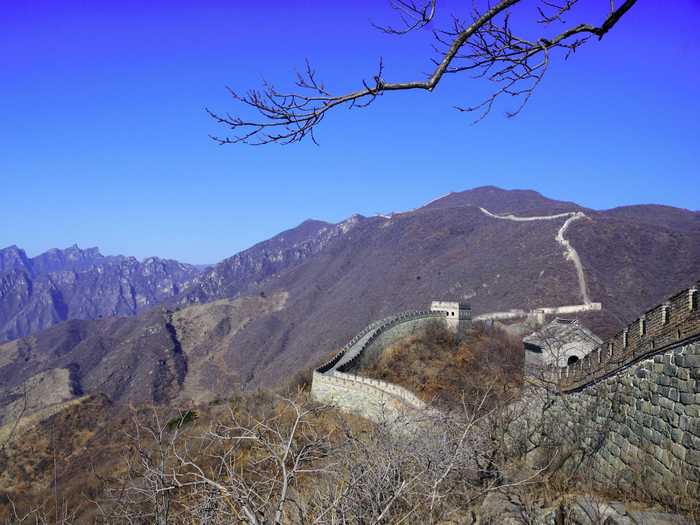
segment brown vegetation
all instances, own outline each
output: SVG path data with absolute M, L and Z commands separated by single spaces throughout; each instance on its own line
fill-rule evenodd
M 312 402 L 304 391 L 283 394 L 262 390 L 203 405 L 174 408 L 140 407 L 121 412 L 102 398 L 72 406 L 16 438 L 0 456 L 4 485 L 0 494 L 0 524 L 27 523 L 174 524 L 208 523 L 214 525 L 234 523 L 253 525 L 303 524 L 462 523 L 479 515 L 482 523 L 503 523 L 505 512 L 528 524 L 563 494 L 577 491 L 579 478 L 568 471 L 551 472 L 558 464 L 547 460 L 546 469 L 530 469 L 524 460 L 532 433 L 543 429 L 535 417 L 529 427 L 523 407 L 511 402 L 526 388 L 519 380 L 521 349 L 501 333 L 481 326 L 463 340 L 436 325 L 418 336 L 403 340 L 372 367 L 383 365 L 387 378 L 411 388 L 420 383 L 423 395 L 435 396 L 445 406 L 460 407 L 449 415 L 432 413 L 425 421 L 407 422 L 408 433 L 398 424 L 375 424 Z
M 501 330 L 478 323 L 468 335 L 459 337 L 439 323 L 435 323 L 419 334 L 407 337 L 394 343 L 359 373 L 367 376 L 403 386 L 428 402 L 435 401 L 438 406 L 453 409 L 461 409 L 463 400 L 468 404 L 481 399 L 489 392 L 490 406 L 497 400 L 502 401 L 513 397 L 521 384 L 523 365 L 523 353 L 521 344 Z

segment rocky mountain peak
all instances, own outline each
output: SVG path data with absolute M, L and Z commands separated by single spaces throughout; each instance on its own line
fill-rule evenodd
M 5 248 L 0 249 L 0 273 L 3 272 L 15 269 L 23 269 L 27 270 L 30 269 L 31 264 L 25 252 L 14 244 Z
M 177 294 L 201 272 L 198 268 L 175 261 L 153 257 L 140 262 L 135 257 L 117 256 L 103 256 L 97 247 L 82 249 L 75 244 L 64 249 L 51 249 L 33 258 L 28 258 L 23 250 L 13 245 L 0 251 L 0 341 L 21 337 L 68 319 L 94 319 L 105 316 L 120 315 L 134 315 Z

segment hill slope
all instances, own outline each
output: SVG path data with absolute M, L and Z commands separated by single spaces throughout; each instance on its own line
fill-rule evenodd
M 527 191 L 512 192 L 489 187 L 450 195 L 410 212 L 384 217 L 355 217 L 336 225 L 312 220 L 228 259 L 196 278 L 181 294 L 167 302 L 173 313 L 160 308 L 131 319 L 113 319 L 64 325 L 0 348 L 0 381 L 22 381 L 51 367 L 80 367 L 80 384 L 85 393 L 104 392 L 114 399 L 214 398 L 227 395 L 233 388 L 278 384 L 295 371 L 312 364 L 344 343 L 368 323 L 398 311 L 426 307 L 433 298 L 470 301 L 476 314 L 500 310 L 576 304 L 582 301 L 575 267 L 556 238 L 568 216 L 530 221 L 501 220 L 481 211 L 482 207 L 493 213 L 533 217 L 580 211 L 586 216 L 570 223 L 565 235 L 580 257 L 592 300 L 603 302 L 603 312 L 583 316 L 583 321 L 605 338 L 629 320 L 700 277 L 700 213 L 653 206 L 624 210 L 594 211 Z

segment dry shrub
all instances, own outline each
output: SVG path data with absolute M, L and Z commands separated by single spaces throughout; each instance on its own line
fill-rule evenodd
M 490 400 L 496 402 L 511 398 L 521 384 L 523 351 L 519 342 L 502 331 L 492 327 L 476 324 L 470 333 L 461 337 L 451 332 L 440 323 L 432 323 L 421 333 L 407 337 L 395 342 L 359 372 L 363 375 L 401 385 L 416 393 L 426 401 L 433 401 L 445 408 L 457 408 L 462 406 L 463 398 L 467 403 L 478 399 L 480 403 L 486 393 L 491 393 Z

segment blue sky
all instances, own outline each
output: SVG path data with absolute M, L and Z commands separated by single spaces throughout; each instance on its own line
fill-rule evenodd
M 384 97 L 368 109 L 331 113 L 318 130 L 321 147 L 311 143 L 281 147 L 216 146 L 207 135 L 221 133 L 203 109 L 232 110 L 224 86 L 255 88 L 263 77 L 284 87 L 307 57 L 334 92 L 354 88 L 373 74 L 379 55 L 385 60 L 387 80 L 411 79 L 430 69 L 430 42 L 425 33 L 401 39 L 377 33 L 369 23 L 394 20 L 385 2 L 364 0 L 352 3 L 299 1 L 241 2 L 97 2 L 57 1 L 13 2 L 0 19 L 0 181 L 2 196 L 0 246 L 18 244 L 32 255 L 52 247 L 99 245 L 104 253 L 170 257 L 197 263 L 215 262 L 310 217 L 336 222 L 354 213 L 370 214 L 413 208 L 441 194 L 487 184 L 510 188 L 526 188 L 595 208 L 650 202 L 700 209 L 700 104 L 697 100 L 700 72 L 699 1 L 641 1 L 602 42 L 592 42 L 567 62 L 557 61 L 523 113 L 515 119 L 504 118 L 507 103 L 478 125 L 451 107 L 477 102 L 485 85 L 459 76 L 451 77 L 433 93 L 398 93 Z M 609 0 L 588 0 L 583 7 L 591 13 L 602 13 Z

